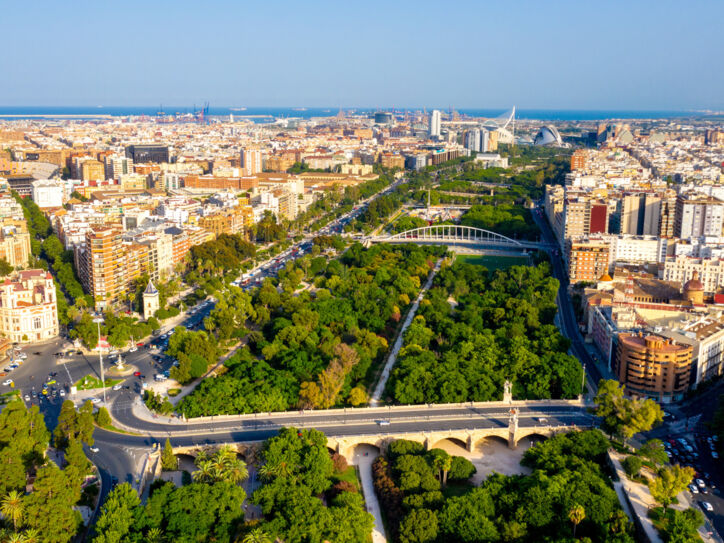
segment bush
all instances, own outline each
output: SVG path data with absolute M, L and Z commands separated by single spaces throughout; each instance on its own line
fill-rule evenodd
M 628 477 L 632 479 L 638 476 L 641 469 L 643 465 L 643 462 L 641 458 L 637 456 L 628 456 L 622 463 L 624 470 Z
M 112 420 L 106 407 L 100 407 L 95 415 L 95 421 L 100 427 L 105 428 L 112 426 Z
M 346 471 L 348 467 L 348 462 L 347 464 L 346 458 L 338 453 L 334 453 L 332 456 L 332 460 L 335 474 L 340 474 Z
M 390 443 L 388 450 L 388 456 L 392 459 L 398 456 L 409 454 L 421 454 L 425 449 L 423 444 L 414 441 L 404 440 L 398 440 Z
M 477 469 L 469 460 L 463 457 L 455 456 L 452 459 L 452 463 L 448 475 L 449 480 L 454 481 L 463 481 L 468 479 L 476 473 Z

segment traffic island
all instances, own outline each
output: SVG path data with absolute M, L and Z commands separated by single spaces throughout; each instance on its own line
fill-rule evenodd
M 123 364 L 123 366 L 119 367 L 116 365 L 114 365 L 105 370 L 105 372 L 108 376 L 115 377 L 127 377 L 132 375 L 138 370 L 136 366 L 129 364 Z
M 86 375 L 77 381 L 74 385 L 78 391 L 98 389 L 103 389 L 103 384 L 100 379 L 93 375 Z M 105 379 L 105 388 L 109 388 L 114 386 L 118 384 L 123 381 L 120 379 Z

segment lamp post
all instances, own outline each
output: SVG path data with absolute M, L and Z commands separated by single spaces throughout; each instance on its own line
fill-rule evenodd
M 102 357 L 102 350 L 100 342 L 101 340 L 100 329 L 100 325 L 103 321 L 102 317 L 97 317 L 93 319 L 93 322 L 97 323 L 98 337 L 98 345 L 97 345 L 99 356 L 103 395 L 103 400 L 104 406 L 106 403 L 106 395 L 104 375 L 104 371 Z

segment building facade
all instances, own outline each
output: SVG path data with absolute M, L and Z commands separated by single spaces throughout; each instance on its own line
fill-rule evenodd
M 56 291 L 52 276 L 44 270 L 25 270 L 5 279 L 0 285 L 0 334 L 13 342 L 24 343 L 40 341 L 50 339 L 58 335 L 59 331 L 57 308 Z
M 624 333 L 619 335 L 616 365 L 616 372 L 619 382 L 625 386 L 628 393 L 637 397 L 652 398 L 662 402 L 669 402 L 681 399 L 689 387 L 693 352 L 691 345 L 681 345 L 671 340 L 654 335 Z

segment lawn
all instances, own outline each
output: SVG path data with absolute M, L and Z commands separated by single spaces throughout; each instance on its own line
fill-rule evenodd
M 514 256 L 476 255 L 458 255 L 456 258 L 456 262 L 464 262 L 469 264 L 485 266 L 489 270 L 494 271 L 492 270 L 506 269 L 515 265 L 528 265 L 528 257 L 522 256 L 518 257 Z
M 100 379 L 92 375 L 87 375 L 78 380 L 75 384 L 78 390 L 89 390 L 93 389 L 102 388 L 102 383 Z M 112 387 L 117 384 L 121 383 L 123 381 L 120 379 L 105 379 L 106 388 Z
M 342 473 L 337 475 L 333 475 L 333 479 L 336 481 L 345 481 L 354 485 L 359 492 L 360 487 L 355 466 L 350 466 Z

